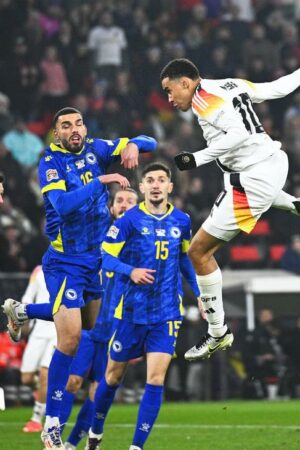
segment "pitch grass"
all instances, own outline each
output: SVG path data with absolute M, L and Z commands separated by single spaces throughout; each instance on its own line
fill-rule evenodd
M 163 405 L 159 418 L 146 445 L 144 450 L 275 450 L 300 450 L 300 401 L 269 402 L 265 401 L 225 401 L 210 403 L 172 403 Z M 31 414 L 31 408 L 12 408 L 0 413 L 0 450 L 39 450 L 43 448 L 39 438 L 39 434 L 25 434 L 20 430 Z M 100 450 L 128 450 L 131 442 L 137 410 L 137 406 L 114 405 L 109 415 L 105 430 L 105 437 Z M 74 422 L 78 406 L 74 411 L 70 420 Z M 84 446 L 83 441 L 77 449 L 83 450 Z M 65 437 L 71 428 L 67 427 L 65 433 Z

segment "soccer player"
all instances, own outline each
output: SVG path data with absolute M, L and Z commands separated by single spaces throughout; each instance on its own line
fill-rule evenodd
M 68 378 L 69 368 L 78 345 L 82 327 L 92 328 L 98 313 L 101 289 L 99 275 L 101 264 L 100 246 L 109 226 L 110 218 L 107 206 L 108 195 L 107 184 L 118 183 L 123 189 L 129 186 L 128 179 L 118 173 L 106 174 L 109 165 L 119 159 L 125 168 L 132 169 L 138 167 L 139 151 L 149 152 L 156 149 L 156 140 L 146 136 L 139 136 L 132 139 L 124 138 L 109 140 L 88 138 L 82 115 L 77 109 L 67 107 L 57 112 L 54 117 L 54 134 L 55 140 L 45 152 L 40 161 L 39 168 L 40 183 L 46 210 L 46 233 L 51 243 L 43 258 L 43 270 L 50 297 L 50 309 L 47 304 L 44 311 L 40 311 L 39 318 L 54 318 L 57 334 L 57 348 L 54 353 L 49 369 L 46 409 L 46 418 L 42 438 L 45 448 L 64 449 L 60 434 L 59 418 L 63 394 Z M 42 305 L 23 305 L 11 299 L 7 299 L 4 304 L 4 310 L 9 320 L 8 329 L 13 339 L 18 333 L 18 326 L 27 319 L 38 315 L 31 313 L 34 308 Z
M 300 69 L 275 81 L 267 83 L 254 83 L 240 79 L 207 80 L 200 77 L 197 67 L 188 59 L 176 59 L 169 62 L 163 69 L 160 76 L 162 87 L 174 107 L 185 112 L 191 107 L 198 120 L 207 143 L 207 147 L 194 153 L 184 152 L 174 157 L 179 170 L 188 170 L 215 160 L 224 173 L 224 189 L 217 198 L 210 215 L 202 225 L 192 240 L 189 253 L 196 272 L 202 300 L 209 325 L 207 334 L 192 348 L 185 355 L 186 359 L 191 360 L 206 358 L 216 351 L 231 346 L 234 337 L 224 321 L 224 314 L 222 298 L 222 274 L 213 255 L 222 245 L 236 236 L 241 230 L 250 233 L 261 215 L 272 206 L 289 210 L 296 213 L 300 212 L 300 202 L 294 197 L 282 191 L 287 177 L 288 167 L 287 155 L 282 151 L 280 142 L 272 140 L 264 130 L 253 108 L 253 103 L 284 97 L 300 85 Z
M 147 364 L 147 380 L 143 397 L 141 401 L 131 450 L 139 450 L 143 448 L 158 415 L 162 400 L 165 375 L 175 350 L 176 339 L 182 320 L 182 290 L 180 270 L 189 281 L 197 298 L 199 294 L 194 271 L 187 255 L 191 232 L 190 217 L 167 202 L 173 187 L 169 168 L 160 163 L 153 163 L 143 170 L 140 189 L 146 200 L 128 211 L 111 226 L 102 245 L 103 257 L 103 269 L 121 274 L 117 282 L 122 284 L 120 291 L 121 295 L 115 316 L 120 319 L 112 339 L 106 372 L 98 386 L 95 397 L 95 410 L 86 450 L 97 450 L 102 439 L 104 422 L 113 401 L 115 394 L 124 374 L 129 360 L 146 354 Z
M 42 421 L 44 416 L 46 404 L 47 382 L 48 370 L 56 344 L 56 334 L 55 327 L 53 322 L 47 322 L 40 320 L 35 320 L 32 328 L 29 337 L 22 359 L 21 374 L 22 384 L 33 385 L 36 373 L 39 372 L 38 390 L 31 419 L 27 422 L 23 428 L 23 432 L 39 432 L 43 430 Z M 37 266 L 33 271 L 30 277 L 29 283 L 22 298 L 22 303 L 27 304 L 37 304 L 45 302 L 49 296 L 46 286 L 43 272 L 41 266 Z
M 91 383 L 89 389 L 89 396 L 85 401 L 80 410 L 75 424 L 65 443 L 65 450 L 71 450 L 75 449 L 82 438 L 88 431 L 91 425 L 92 420 L 94 396 L 97 386 L 104 374 L 107 362 L 108 344 L 113 333 L 114 311 L 116 306 L 115 302 L 118 297 L 114 289 L 114 284 L 115 276 L 113 272 L 107 272 L 102 270 L 102 283 L 104 290 L 102 295 L 100 308 L 96 323 L 92 330 L 82 330 L 80 342 L 78 349 L 70 368 L 70 373 L 64 396 L 61 410 L 60 423 L 64 425 L 67 421 L 71 411 L 75 396 L 82 385 L 84 379 L 87 375 Z M 124 212 L 136 205 L 138 201 L 138 194 L 131 188 L 117 191 L 111 202 L 110 211 L 112 218 L 116 219 L 121 216 Z

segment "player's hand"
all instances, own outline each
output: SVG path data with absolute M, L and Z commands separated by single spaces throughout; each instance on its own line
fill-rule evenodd
M 207 316 L 205 310 L 203 306 L 203 301 L 202 303 L 201 297 L 198 297 L 198 308 L 201 316 L 203 320 L 207 320 Z
M 135 143 L 131 142 L 133 143 L 128 143 L 121 153 L 121 164 L 127 169 L 133 169 L 139 166 L 139 152 L 138 147 Z
M 153 284 L 153 283 L 155 279 L 153 275 L 151 275 L 157 271 L 153 269 L 141 268 L 136 268 L 131 272 L 130 277 L 133 282 L 137 284 Z
M 98 179 L 99 179 L 101 183 L 105 184 L 116 183 L 120 184 L 121 188 L 124 189 L 130 187 L 130 183 L 128 179 L 125 177 L 117 173 L 112 173 L 114 174 L 108 174 L 99 176 Z
M 197 167 L 196 161 L 194 156 L 193 153 L 186 152 L 182 152 L 180 153 L 174 157 L 175 163 L 179 170 L 183 171 L 185 170 L 189 170 Z

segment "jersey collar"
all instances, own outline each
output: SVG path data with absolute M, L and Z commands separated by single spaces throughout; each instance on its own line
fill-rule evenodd
M 159 216 L 159 217 L 153 214 L 148 211 L 145 205 L 145 203 L 144 201 L 139 204 L 139 209 L 145 213 L 146 214 L 156 219 L 157 220 L 162 220 L 167 216 L 171 214 L 174 209 L 174 207 L 171 203 L 167 203 L 168 207 L 168 211 L 162 216 Z
M 80 151 L 81 152 L 75 153 L 71 152 L 66 149 L 62 148 L 57 145 L 53 143 L 50 144 L 50 149 L 53 151 L 58 151 L 64 153 L 76 155 L 80 155 L 84 150 L 85 148 L 85 144 Z

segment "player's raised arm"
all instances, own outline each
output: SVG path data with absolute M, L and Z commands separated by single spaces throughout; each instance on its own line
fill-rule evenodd
M 247 91 L 251 99 L 255 103 L 259 103 L 265 100 L 269 100 L 274 99 L 281 98 L 286 96 L 292 92 L 300 86 L 300 69 L 298 69 L 292 73 L 270 82 L 260 83 L 254 83 L 245 80 L 245 84 L 247 84 Z

